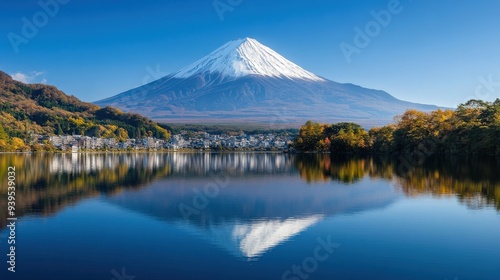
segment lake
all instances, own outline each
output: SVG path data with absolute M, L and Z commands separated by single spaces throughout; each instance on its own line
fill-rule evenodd
M 133 154 L 0 154 L 0 223 L 1 279 L 106 279 L 123 280 L 182 279 L 420 279 L 500 279 L 500 160 L 493 158 L 430 158 L 425 161 L 403 166 L 400 159 L 369 157 L 331 157 L 327 155 L 297 155 L 274 153 L 139 153 Z M 16 167 L 16 273 L 7 271 L 9 225 L 7 211 L 8 166 Z

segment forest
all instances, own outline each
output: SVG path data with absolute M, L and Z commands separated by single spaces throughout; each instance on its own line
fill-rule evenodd
M 170 133 L 166 127 L 138 114 L 125 113 L 115 108 L 109 107 L 101 108 L 94 104 L 81 101 L 73 96 L 67 95 L 55 87 L 42 84 L 26 84 L 14 80 L 8 75 L 0 71 L 0 151 L 21 151 L 30 149 L 29 145 L 31 137 L 35 134 L 42 135 L 71 135 L 75 134 L 94 137 L 109 138 L 114 138 L 121 142 L 129 138 L 154 137 L 161 139 L 169 139 Z
M 298 136 L 294 139 L 293 148 L 300 152 L 326 152 L 337 154 L 407 154 L 418 152 L 428 155 L 442 154 L 500 155 L 500 103 L 500 99 L 496 99 L 493 103 L 480 100 L 472 100 L 460 105 L 454 110 L 437 110 L 429 112 L 425 112 L 414 110 L 408 110 L 400 116 L 395 117 L 394 123 L 381 127 L 375 127 L 368 130 L 357 124 L 345 122 L 331 124 L 325 124 L 309 121 L 300 128 Z

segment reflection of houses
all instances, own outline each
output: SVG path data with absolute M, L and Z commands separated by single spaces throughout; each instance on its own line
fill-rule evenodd
M 48 164 L 49 173 L 87 173 L 108 170 L 114 170 L 120 165 L 132 168 L 144 168 L 148 170 L 152 170 L 163 165 L 164 161 L 160 160 L 161 156 L 159 154 L 143 155 L 132 155 L 134 156 L 119 154 L 121 155 L 108 155 L 88 153 L 82 153 L 78 154 L 63 154 L 52 157 L 49 166 Z
M 282 154 L 272 154 L 260 153 L 249 156 L 244 153 L 224 154 L 201 153 L 196 155 L 180 153 L 172 153 L 167 155 L 167 162 L 171 163 L 173 170 L 181 174 L 197 174 L 204 173 L 208 174 L 211 172 L 218 173 L 222 171 L 231 168 L 235 170 L 235 172 L 258 173 L 274 174 L 275 173 L 283 173 L 290 169 L 292 162 L 289 157 L 287 157 Z

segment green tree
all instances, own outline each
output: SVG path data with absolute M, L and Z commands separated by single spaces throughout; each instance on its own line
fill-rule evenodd
M 393 125 L 388 125 L 383 127 L 377 127 L 370 129 L 369 134 L 371 150 L 376 153 L 390 153 L 393 148 L 393 137 L 395 126 Z
M 331 153 L 360 153 L 367 152 L 369 147 L 368 134 L 362 127 L 356 124 L 349 124 L 345 128 L 341 128 L 339 132 L 331 137 Z
M 9 140 L 9 136 L 8 135 L 5 131 L 2 125 L 0 123 L 0 140 L 5 140 L 5 141 Z
M 2 125 L 0 123 L 0 152 L 4 152 L 9 150 L 9 144 L 8 146 L 9 137 L 7 133 L 5 131 Z
M 59 135 L 64 135 L 64 133 L 62 129 L 61 125 L 58 121 L 57 125 L 56 134 Z

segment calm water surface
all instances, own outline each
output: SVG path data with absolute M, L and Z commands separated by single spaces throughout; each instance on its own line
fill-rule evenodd
M 83 154 L 57 155 L 0 155 L 0 239 L 1 279 L 108 279 L 123 280 L 178 279 L 454 279 L 500 279 L 500 160 L 444 158 L 428 160 L 425 164 L 402 169 L 397 160 L 374 158 L 334 158 L 316 155 L 258 154 L 247 153 L 225 154 L 130 154 L 108 155 Z M 7 166 L 15 166 L 17 183 L 16 274 L 7 272 L 7 170 Z

